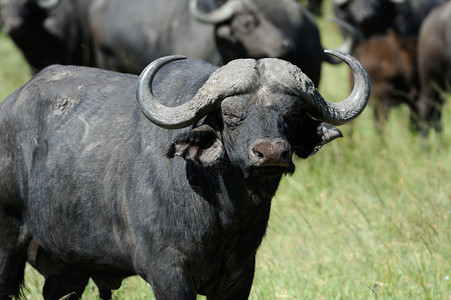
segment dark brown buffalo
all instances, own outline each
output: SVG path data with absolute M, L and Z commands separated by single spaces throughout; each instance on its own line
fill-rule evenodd
M 416 62 L 416 43 L 412 40 L 401 37 L 391 30 L 387 33 L 389 34 L 372 37 L 362 42 L 356 49 L 355 56 L 365 67 L 368 72 L 371 82 L 372 87 L 371 94 L 371 102 L 374 108 L 374 114 L 377 128 L 381 130 L 388 118 L 390 109 L 401 104 L 405 104 L 410 108 L 412 125 L 417 128 L 418 116 L 416 105 L 416 101 L 418 90 L 418 84 Z

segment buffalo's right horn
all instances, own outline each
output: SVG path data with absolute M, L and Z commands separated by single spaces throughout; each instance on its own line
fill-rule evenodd
M 186 127 L 192 124 L 210 112 L 219 108 L 221 101 L 227 97 L 245 92 L 256 80 L 256 75 L 255 67 L 256 61 L 252 59 L 243 59 L 232 61 L 226 65 L 216 70 L 203 85 L 192 99 L 187 102 L 175 107 L 168 107 L 160 103 L 153 93 L 152 88 L 152 83 L 155 76 L 160 69 L 165 65 L 176 60 L 185 59 L 185 56 L 167 56 L 156 60 L 147 66 L 141 74 L 138 80 L 136 96 L 140 107 L 145 116 L 152 122 L 161 127 L 169 129 L 176 129 Z
M 211 12 L 207 13 L 200 11 L 198 7 L 198 0 L 191 0 L 189 6 L 191 14 L 199 21 L 205 23 L 211 24 L 215 24 L 223 22 L 229 19 L 238 12 L 243 11 L 246 7 L 244 2 L 239 0 L 232 0 L 228 1 L 223 5 L 217 9 Z

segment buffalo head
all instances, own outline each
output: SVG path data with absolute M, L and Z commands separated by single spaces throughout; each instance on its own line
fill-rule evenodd
M 59 4 L 60 0 L 0 0 L 0 27 L 8 34 L 14 34 L 16 30 L 21 30 L 30 14 L 33 13 L 40 16 L 41 18 L 45 18 L 48 12 Z
M 167 63 L 185 58 L 180 56 L 172 56 L 159 59 L 150 64 L 141 74 L 137 88 L 137 98 L 142 111 L 149 120 L 161 127 L 172 129 L 185 127 L 200 121 L 202 125 L 181 134 L 177 137 L 168 152 L 169 157 L 177 155 L 204 165 L 214 164 L 226 156 L 231 163 L 236 162 L 245 174 L 264 174 L 273 176 L 294 172 L 292 153 L 304 159 L 314 153 L 324 144 L 340 136 L 340 131 L 331 125 L 340 125 L 350 121 L 360 114 L 366 105 L 370 90 L 369 79 L 365 70 L 359 62 L 350 56 L 332 51 L 325 52 L 343 59 L 350 67 L 354 76 L 355 84 L 352 92 L 346 100 L 338 103 L 329 102 L 322 97 L 309 78 L 297 67 L 283 60 L 270 58 L 258 60 L 248 59 L 235 60 L 214 72 L 190 101 L 176 107 L 166 107 L 157 100 L 152 91 L 152 83 L 159 70 Z
M 360 29 L 365 37 L 366 38 L 375 34 L 382 34 L 391 26 L 396 14 L 396 7 L 404 3 L 406 0 L 333 0 L 334 10 L 337 17 L 346 21 Z
M 231 0 L 211 12 L 203 12 L 198 5 L 199 0 L 191 0 L 190 5 L 190 9 L 191 13 L 198 21 L 216 26 L 215 32 L 218 42 L 233 47 L 230 53 L 225 53 L 226 56 L 230 54 L 229 60 L 241 57 L 251 57 L 255 58 L 272 57 L 276 57 L 280 58 L 286 56 L 296 49 L 295 41 L 284 33 L 281 29 L 277 27 L 258 5 L 258 1 L 248 0 Z M 237 49 L 241 49 L 242 54 L 236 55 Z M 226 47 L 222 47 L 223 52 L 228 52 Z

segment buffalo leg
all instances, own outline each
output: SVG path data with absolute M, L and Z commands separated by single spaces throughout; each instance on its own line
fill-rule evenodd
M 10 216 L 0 210 L 0 299 L 9 299 L 20 294 L 20 290 L 24 275 L 24 271 L 26 260 L 26 250 L 28 242 L 27 242 L 25 237 L 21 235 L 20 228 L 20 221 L 16 218 Z
M 441 111 L 444 101 L 438 92 L 432 89 L 426 93 L 422 94 L 419 101 L 418 107 L 420 119 L 420 132 L 422 137 L 427 137 L 429 130 L 434 129 L 438 132 L 441 132 Z
M 154 293 L 154 295 L 157 300 L 166 300 L 177 299 L 192 300 L 196 300 L 196 291 L 192 282 L 183 273 L 183 268 L 180 267 L 164 268 L 165 265 L 161 264 L 162 267 L 157 266 L 153 268 L 150 277 L 147 276 L 147 280 L 151 278 L 150 282 Z
M 99 290 L 99 295 L 100 299 L 104 300 L 108 300 L 112 298 L 112 293 L 110 289 L 102 288 L 98 286 Z
M 378 132 L 380 133 L 383 131 L 388 120 L 390 108 L 390 104 L 387 100 L 379 99 L 379 103 L 376 103 L 374 107 L 374 113 L 375 125 Z
M 225 293 L 218 295 L 211 296 L 207 296 L 207 300 L 243 300 L 248 299 L 252 285 L 254 276 L 255 266 L 255 260 L 249 263 L 246 270 L 242 276 L 234 282 L 232 286 Z
M 47 277 L 43 289 L 43 295 L 45 300 L 57 300 L 66 296 L 71 296 L 67 299 L 77 299 L 81 298 L 81 296 L 88 282 L 89 277 L 80 275 L 78 274 L 70 273 L 63 275 L 55 275 Z

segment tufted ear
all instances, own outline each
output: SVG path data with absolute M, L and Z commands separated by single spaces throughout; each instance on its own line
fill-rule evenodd
M 180 156 L 187 160 L 193 161 L 203 165 L 208 165 L 217 162 L 222 156 L 224 152 L 223 144 L 219 138 L 217 133 L 213 128 L 208 125 L 202 125 L 194 129 L 184 132 L 177 136 L 167 152 L 167 157 L 172 158 L 175 156 Z
M 343 136 L 339 129 L 329 124 L 320 122 L 315 120 L 309 119 L 308 121 L 304 121 L 301 126 L 299 126 L 294 139 L 292 142 L 292 147 L 297 156 L 301 158 L 306 158 L 311 155 L 315 154 L 322 146 L 338 138 Z

